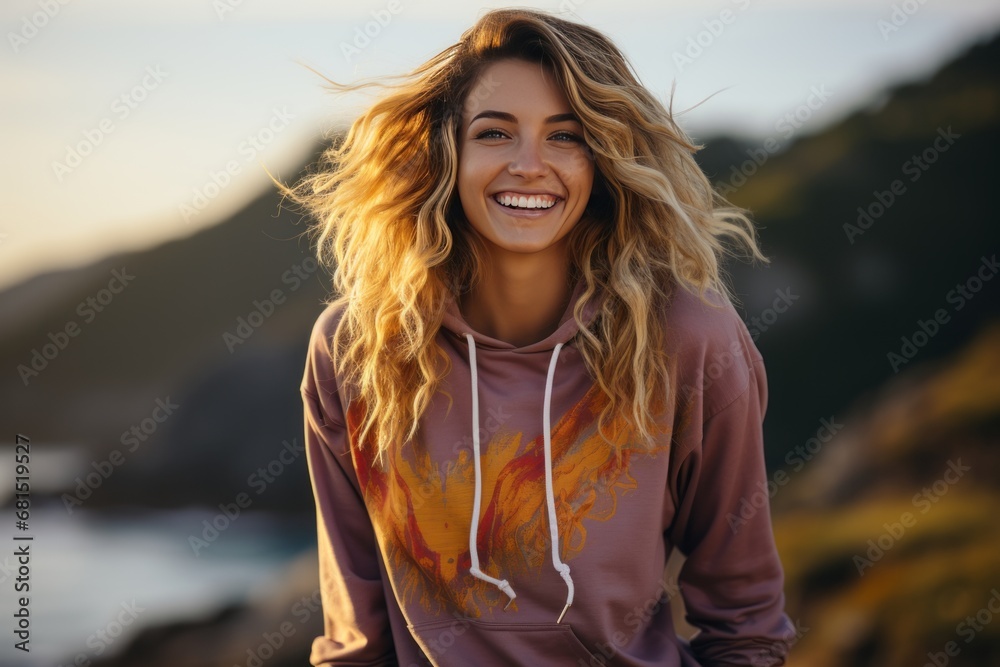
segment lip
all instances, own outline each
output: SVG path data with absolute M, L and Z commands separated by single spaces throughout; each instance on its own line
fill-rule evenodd
M 507 193 L 525 196 L 533 196 L 542 195 L 549 196 L 556 199 L 561 199 L 562 197 L 555 193 L 547 191 L 533 190 L 523 191 L 512 189 L 504 189 L 492 193 L 490 196 L 494 197 L 502 194 Z

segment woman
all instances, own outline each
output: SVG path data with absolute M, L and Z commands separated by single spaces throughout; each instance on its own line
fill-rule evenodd
M 781 665 L 793 631 L 783 608 L 783 575 L 766 509 L 750 514 L 740 506 L 766 482 L 761 428 L 767 397 L 764 365 L 719 273 L 725 238 L 739 240 L 763 261 L 750 220 L 716 196 L 691 156 L 696 149 L 657 100 L 637 82 L 621 52 L 596 30 L 541 12 L 513 9 L 488 12 L 454 45 L 434 57 L 358 118 L 341 144 L 328 149 L 321 168 L 284 192 L 316 216 L 320 257 L 335 268 L 336 298 L 320 316 L 313 330 L 302 386 L 309 471 L 316 501 L 325 632 L 313 642 L 312 665 Z M 689 644 L 675 636 L 668 601 L 677 590 L 663 584 L 664 562 L 674 546 L 688 557 L 679 576 L 689 621 L 701 631 Z

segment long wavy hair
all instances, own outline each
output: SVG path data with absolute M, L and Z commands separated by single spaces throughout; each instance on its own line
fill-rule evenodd
M 420 419 L 452 365 L 435 340 L 448 302 L 482 278 L 486 246 L 466 219 L 457 193 L 458 145 L 463 113 L 476 105 L 482 70 L 500 59 L 515 58 L 545 65 L 552 72 L 584 128 L 584 138 L 595 159 L 595 182 L 586 212 L 568 235 L 571 278 L 585 281 L 585 288 L 572 312 L 581 327 L 575 341 L 589 372 L 608 399 L 598 423 L 601 434 L 612 416 L 622 416 L 643 443 L 653 444 L 656 418 L 670 389 L 662 312 L 675 284 L 696 294 L 711 307 L 722 305 L 708 293 L 735 299 L 720 271 L 720 256 L 735 253 L 726 238 L 745 246 L 754 258 L 769 262 L 758 247 L 755 227 L 743 210 L 729 204 L 714 189 L 692 156 L 700 149 L 673 120 L 673 114 L 639 82 L 623 53 L 598 30 L 537 10 L 503 9 L 487 12 L 453 44 L 393 84 L 376 82 L 390 90 L 369 107 L 292 188 L 277 183 L 279 190 L 311 214 L 318 259 L 332 270 L 336 298 L 328 302 L 345 308 L 332 342 L 332 361 L 354 397 L 361 398 L 366 411 L 356 442 L 372 442 L 379 459 L 418 434 Z M 602 293 L 605 299 L 588 327 L 581 326 L 584 303 Z M 326 79 L 334 89 L 356 89 L 374 85 L 371 81 L 346 86 Z

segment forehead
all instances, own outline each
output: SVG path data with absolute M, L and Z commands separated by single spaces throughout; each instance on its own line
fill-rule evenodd
M 467 123 L 480 111 L 487 109 L 514 112 L 519 109 L 526 113 L 534 111 L 546 115 L 554 113 L 571 111 L 571 107 L 552 70 L 543 64 L 517 59 L 503 59 L 490 64 L 484 68 L 466 96 L 463 108 L 463 122 Z

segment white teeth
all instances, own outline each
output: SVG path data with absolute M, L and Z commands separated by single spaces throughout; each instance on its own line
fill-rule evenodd
M 521 208 L 536 209 L 548 209 L 555 205 L 557 200 L 539 196 L 524 196 L 516 197 L 509 195 L 502 195 L 494 197 L 498 202 L 506 206 Z

